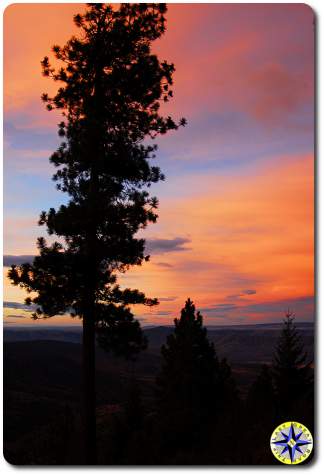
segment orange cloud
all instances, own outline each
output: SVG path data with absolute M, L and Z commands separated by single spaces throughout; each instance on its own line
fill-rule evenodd
M 184 22 L 182 6 L 171 6 L 169 11 L 168 33 L 161 43 L 158 51 L 176 63 L 174 103 L 168 107 L 190 117 L 197 114 L 211 112 L 222 112 L 233 109 L 247 115 L 261 124 L 280 127 L 291 119 L 290 114 L 312 101 L 314 77 L 314 46 L 313 13 L 307 5 L 244 5 L 244 12 L 238 5 L 217 5 L 214 11 L 207 5 L 195 9 L 193 4 L 186 12 L 186 18 Z M 187 24 L 197 15 L 193 36 L 189 39 L 193 45 L 188 49 L 188 36 L 184 33 L 177 48 L 171 48 L 175 25 L 178 30 L 177 35 L 181 37 L 180 31 L 187 30 Z M 297 39 L 295 32 L 298 27 L 303 32 L 302 41 Z M 208 42 L 200 39 L 209 34 L 212 39 Z M 280 13 L 282 20 L 276 21 Z
M 41 67 L 40 62 L 45 55 L 49 55 L 53 44 L 64 44 L 76 30 L 72 23 L 73 15 L 85 9 L 85 4 L 17 4 L 8 5 L 4 13 L 4 103 L 5 113 L 10 113 L 24 109 L 31 119 L 31 123 L 48 123 L 52 126 L 57 120 L 54 114 L 47 114 L 40 100 L 41 93 L 46 91 L 50 93 L 54 92 L 58 86 L 53 81 L 47 80 L 41 75 Z
M 256 168 L 252 176 L 224 178 L 220 179 L 215 176 L 191 178 L 191 185 L 184 181 L 183 187 L 191 192 L 190 198 L 186 193 L 177 199 L 162 200 L 157 231 L 164 235 L 176 236 L 180 235 L 190 237 L 190 250 L 162 256 L 169 266 L 159 267 L 160 256 L 153 256 L 150 263 L 142 268 L 132 270 L 123 279 L 126 284 L 136 285 L 155 296 L 176 295 L 178 300 L 163 304 L 163 309 L 172 310 L 179 309 L 183 301 L 189 296 L 199 305 L 210 305 L 216 302 L 222 302 L 229 294 L 236 295 L 244 288 L 256 289 L 255 293 L 244 295 L 244 302 L 270 302 L 313 295 L 314 287 L 313 272 L 314 235 L 313 222 L 314 218 L 313 199 L 313 157 L 309 155 L 301 157 L 276 157 L 270 166 Z M 174 188 L 180 186 L 180 182 L 173 184 Z
M 296 156 L 286 155 L 267 159 L 268 165 L 247 165 L 240 175 L 222 176 L 218 173 L 184 176 L 185 164 L 179 177 L 174 176 L 163 185 L 171 198 L 161 200 L 159 223 L 146 231 L 144 236 L 166 239 L 184 238 L 189 243 L 185 251 L 153 255 L 151 262 L 120 277 L 123 283 L 146 291 L 148 295 L 162 297 L 160 308 L 147 311 L 147 320 L 159 310 L 158 323 L 170 322 L 170 315 L 176 315 L 188 295 L 201 307 L 209 308 L 218 303 L 236 301 L 238 306 L 268 302 L 285 302 L 291 299 L 312 296 L 314 291 L 313 272 L 313 159 L 312 155 Z M 224 159 L 219 143 L 226 140 L 226 144 L 240 160 L 240 142 L 232 123 L 225 123 L 227 135 L 214 125 L 203 124 L 208 130 L 201 141 L 201 128 L 190 127 L 195 118 L 235 111 L 238 123 L 243 125 L 250 119 L 261 124 L 268 130 L 270 125 L 286 130 L 288 117 L 301 118 L 296 112 L 305 107 L 311 107 L 313 102 L 313 15 L 311 9 L 304 5 L 211 5 L 169 5 L 167 33 L 155 46 L 162 59 L 175 62 L 175 99 L 164 107 L 173 115 L 181 114 L 189 119 L 189 127 L 178 132 L 176 144 L 171 141 L 171 158 L 192 158 L 197 162 L 212 150 L 213 159 Z M 58 116 L 45 111 L 39 98 L 42 91 L 53 92 L 57 85 L 41 76 L 40 59 L 49 53 L 53 43 L 63 44 L 73 33 L 72 15 L 86 8 L 84 4 L 13 4 L 6 9 L 4 17 L 4 97 L 6 121 L 13 116 L 16 128 L 51 127 L 54 135 Z M 43 232 L 36 226 L 37 216 L 20 218 L 10 217 L 6 226 L 7 232 L 8 254 L 33 253 L 35 237 Z M 267 145 L 254 140 L 255 129 L 251 128 L 250 135 L 255 154 L 265 157 Z M 11 159 L 24 153 L 26 160 L 37 159 L 35 153 L 28 149 L 12 153 Z M 243 289 L 252 289 L 254 293 L 243 293 Z M 39 151 L 40 157 L 48 151 Z M 31 172 L 32 162 L 26 171 Z
M 140 288 L 149 295 L 161 298 L 159 309 L 134 309 L 138 315 L 156 323 L 169 323 L 178 313 L 185 299 L 190 296 L 200 308 L 204 308 L 225 302 L 236 306 L 219 308 L 227 312 L 225 322 L 229 323 L 250 308 L 251 320 L 263 319 L 262 311 L 249 306 L 257 304 L 283 302 L 312 296 L 314 292 L 314 226 L 313 189 L 314 173 L 313 157 L 309 155 L 299 157 L 276 157 L 270 165 L 256 167 L 253 174 L 237 177 L 197 176 L 173 182 L 170 186 L 176 188 L 183 187 L 183 195 L 161 201 L 159 223 L 150 229 L 151 238 L 161 236 L 175 242 L 180 241 L 174 236 L 182 236 L 187 243 L 186 250 L 175 249 L 166 253 L 157 247 L 149 262 L 138 268 L 134 268 L 120 278 L 122 285 Z M 8 288 L 9 295 L 19 295 L 22 301 L 22 292 Z M 19 226 L 22 232 L 25 225 L 31 225 L 21 221 Z M 207 311 L 206 322 L 212 322 Z M 283 308 L 277 315 L 279 320 L 282 316 Z
M 276 111 L 277 116 L 302 104 L 313 94 L 313 12 L 305 5 L 245 5 L 243 9 L 240 5 L 208 4 L 174 5 L 170 4 L 167 16 L 167 34 L 153 46 L 162 58 L 176 63 L 175 84 L 175 98 L 166 109 L 186 115 L 197 114 L 211 110 L 221 110 L 230 103 L 260 120 L 266 119 Z M 23 108 L 33 123 L 54 125 L 57 121 L 55 114 L 47 114 L 39 100 L 42 91 L 53 92 L 57 85 L 41 76 L 40 59 L 49 54 L 53 43 L 62 44 L 77 30 L 73 25 L 72 19 L 74 14 L 85 9 L 85 4 L 64 4 L 13 4 L 6 8 L 4 16 L 4 99 L 6 111 L 14 112 Z M 303 42 L 296 41 L 296 25 L 303 30 Z M 290 65 L 292 58 L 300 63 L 301 71 Z

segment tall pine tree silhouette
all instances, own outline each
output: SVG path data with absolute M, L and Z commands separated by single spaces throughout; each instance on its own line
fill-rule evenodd
M 214 417 L 223 405 L 226 392 L 226 384 L 230 376 L 230 369 L 225 360 L 219 363 L 214 346 L 207 338 L 207 331 L 203 324 L 203 319 L 201 313 L 195 311 L 195 306 L 189 298 L 181 312 L 180 319 L 174 319 L 175 326 L 174 333 L 168 336 L 166 345 L 162 346 L 163 365 L 161 373 L 157 380 L 158 389 L 157 393 L 160 417 L 164 430 L 165 443 L 172 450 L 182 449 L 187 450 L 190 446 L 201 443 L 200 436 L 201 432 L 205 433 L 210 423 L 214 422 Z
M 311 362 L 307 360 L 307 354 L 304 350 L 303 342 L 294 322 L 294 314 L 288 310 L 285 317 L 281 334 L 275 351 L 272 372 L 277 400 L 280 413 L 285 417 L 292 420 L 297 419 L 300 414 L 296 413 L 296 407 L 301 400 L 306 400 L 312 391 L 313 385 L 313 373 L 310 366 Z
M 156 222 L 157 199 L 149 195 L 147 187 L 164 178 L 158 167 L 150 165 L 150 159 L 155 157 L 156 146 L 144 141 L 185 124 L 184 118 L 177 123 L 170 117 L 164 117 L 159 111 L 161 101 L 168 101 L 172 94 L 171 88 L 174 65 L 160 60 L 151 51 L 151 43 L 164 33 L 166 6 L 162 4 L 88 4 L 87 11 L 74 17 L 74 21 L 81 34 L 74 36 L 62 47 L 55 45 L 53 49 L 58 69 L 51 65 L 48 56 L 42 60 L 43 74 L 60 84 L 54 97 L 42 94 L 48 110 L 57 109 L 64 115 L 58 132 L 63 142 L 49 160 L 58 169 L 53 177 L 57 184 L 57 188 L 69 196 L 67 204 L 40 214 L 39 224 L 47 226 L 48 233 L 60 237 L 59 241 L 48 245 L 43 237 L 38 239 L 39 254 L 31 265 L 13 266 L 9 273 L 12 283 L 37 294 L 25 301 L 36 304 L 35 318 L 48 317 L 68 312 L 83 319 L 83 357 L 85 448 L 85 463 L 96 463 L 95 378 L 95 329 L 100 330 L 101 343 L 109 348 L 115 345 L 119 353 L 137 351 L 142 345 L 139 326 L 135 323 L 129 308 L 131 304 L 155 305 L 158 300 L 146 298 L 139 290 L 122 289 L 118 286 L 116 273 L 126 271 L 131 265 L 139 265 L 149 257 L 145 255 L 145 240 L 133 236 L 150 222 Z

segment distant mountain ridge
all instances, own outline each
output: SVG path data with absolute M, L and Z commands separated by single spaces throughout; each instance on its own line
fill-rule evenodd
M 274 323 L 270 324 L 242 325 L 211 327 L 207 327 L 209 339 L 215 344 L 216 350 L 220 357 L 225 357 L 234 362 L 261 362 L 270 362 L 281 328 L 281 323 Z M 54 341 L 80 344 L 82 339 L 82 327 L 33 328 L 29 327 L 4 327 L 4 342 L 46 341 Z M 167 336 L 173 332 L 173 326 L 159 326 L 153 327 L 143 328 L 148 340 L 148 353 L 160 354 L 160 348 L 166 342 Z M 314 351 L 314 324 L 311 322 L 298 322 L 297 326 L 302 337 L 308 354 L 312 358 Z

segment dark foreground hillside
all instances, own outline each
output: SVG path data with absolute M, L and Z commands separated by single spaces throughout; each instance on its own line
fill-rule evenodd
M 80 331 L 76 329 L 66 332 L 62 330 L 43 330 L 37 334 L 38 330 L 26 332 L 18 329 L 5 329 L 4 358 L 4 437 L 5 455 L 8 461 L 15 464 L 51 464 L 80 463 L 80 439 L 81 346 L 79 342 Z M 145 330 L 150 342 L 149 349 L 142 353 L 135 364 L 111 356 L 97 348 L 97 409 L 99 462 L 104 463 L 123 463 L 123 452 L 118 453 L 119 443 L 124 443 L 119 419 L 127 407 L 130 389 L 136 379 L 141 392 L 142 403 L 149 418 L 154 411 L 155 381 L 161 365 L 160 347 L 172 328 L 157 327 Z M 253 326 L 242 328 L 209 329 L 208 336 L 215 344 L 220 357 L 226 356 L 231 364 L 234 378 L 242 399 L 246 396 L 249 387 L 256 377 L 263 362 L 270 362 L 274 345 L 278 336 L 279 327 Z M 313 336 L 313 327 L 309 324 L 300 329 L 307 350 L 312 358 Z M 142 458 L 138 463 L 145 463 Z

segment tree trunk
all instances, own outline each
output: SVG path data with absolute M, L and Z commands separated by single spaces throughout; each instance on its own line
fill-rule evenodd
M 94 315 L 90 312 L 86 312 L 83 317 L 83 348 L 82 355 L 83 377 L 83 426 L 84 432 L 83 436 L 84 444 L 84 452 L 85 464 L 89 465 L 93 465 L 97 463 L 96 444 L 96 401 L 95 378 L 95 328 Z
M 96 444 L 96 390 L 95 367 L 95 300 L 96 278 L 96 226 L 94 220 L 94 211 L 95 195 L 94 191 L 97 184 L 97 178 L 92 171 L 91 176 L 88 225 L 89 229 L 86 238 L 86 283 L 84 299 L 83 328 L 83 349 L 82 353 L 83 377 L 83 404 L 84 432 L 83 436 L 84 444 L 84 456 L 86 465 L 94 465 L 97 463 Z
M 103 106 L 98 79 L 99 73 L 102 73 L 102 67 L 98 67 L 95 74 L 94 87 L 94 94 L 91 99 L 89 106 L 88 116 L 92 119 L 88 132 L 88 153 L 92 158 L 90 173 L 88 204 L 86 243 L 87 279 L 85 301 L 85 311 L 83 317 L 83 386 L 84 436 L 84 444 L 85 464 L 90 465 L 97 464 L 96 441 L 96 401 L 95 378 L 95 299 L 97 268 L 97 228 L 98 224 L 97 209 L 97 204 L 99 184 L 98 179 L 97 163 L 100 158 L 100 136 L 98 136 L 99 128 L 97 122 L 100 115 L 100 108 Z

